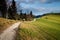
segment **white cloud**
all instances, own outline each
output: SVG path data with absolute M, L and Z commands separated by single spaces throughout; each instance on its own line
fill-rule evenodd
M 46 0 L 40 0 L 40 2 L 44 3 L 48 1 Z

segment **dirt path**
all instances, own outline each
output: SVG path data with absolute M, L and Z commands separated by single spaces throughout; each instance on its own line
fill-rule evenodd
M 9 27 L 11 28 L 7 28 L 5 31 L 4 30 L 2 34 L 0 34 L 0 40 L 14 40 L 14 39 L 16 35 L 16 30 L 14 29 L 17 29 L 20 24 L 20 22 L 18 22 L 16 23 L 11 26 Z

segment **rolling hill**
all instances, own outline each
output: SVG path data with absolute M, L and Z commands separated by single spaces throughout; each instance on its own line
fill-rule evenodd
M 22 22 L 18 31 L 17 40 L 60 40 L 60 15 L 54 15 L 50 14 L 52 15 L 47 15 L 40 18 L 37 18 L 36 21 L 35 21 L 29 22 L 31 21 L 26 22 Z

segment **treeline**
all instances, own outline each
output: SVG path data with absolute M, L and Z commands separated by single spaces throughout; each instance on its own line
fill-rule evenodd
M 17 13 L 17 9 L 15 0 L 12 0 L 11 6 L 10 4 L 8 7 L 7 2 L 6 0 L 0 0 L 0 12 L 1 16 L 0 17 L 11 19 L 18 20 L 27 20 L 25 21 L 30 20 L 34 19 L 33 18 L 32 10 L 28 15 L 27 13 L 23 13 L 21 9 L 20 11 L 20 15 L 18 14 Z
M 31 10 L 29 14 L 21 12 L 23 11 L 21 9 L 20 11 L 20 20 L 22 20 L 29 21 L 34 19 L 34 17 L 32 13 L 32 12 Z
M 60 15 L 60 13 L 44 13 L 46 14 L 34 16 L 34 18 L 38 18 L 49 15 Z
M 60 13 L 45 13 L 47 14 L 43 14 L 42 16 L 51 15 L 60 15 Z

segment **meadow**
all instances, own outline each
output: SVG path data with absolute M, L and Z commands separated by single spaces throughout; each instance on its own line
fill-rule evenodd
M 27 21 L 21 23 L 17 32 L 17 40 L 60 40 L 60 15 L 47 15 L 45 16 L 44 16 L 40 18 L 36 18 L 36 21 L 29 21 L 25 22 Z

